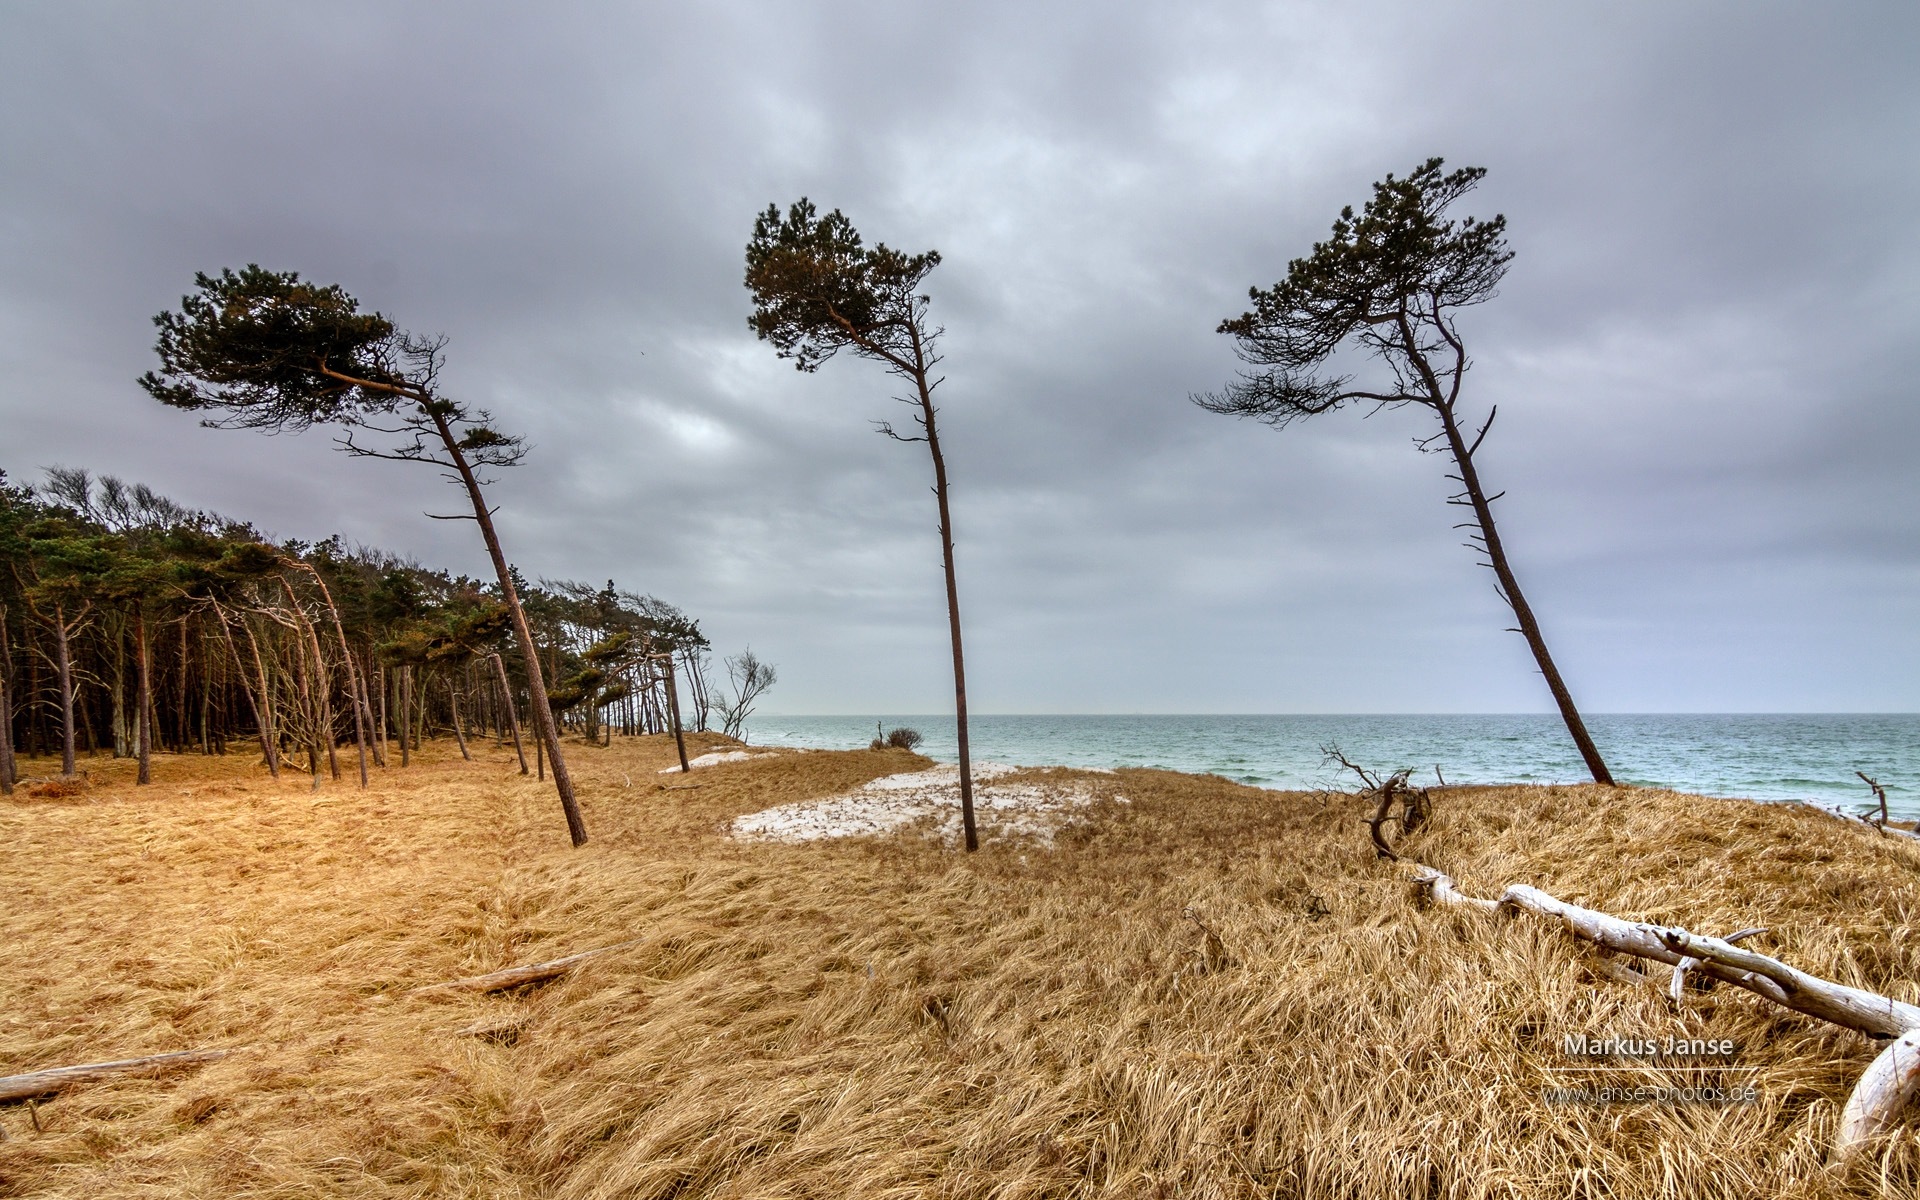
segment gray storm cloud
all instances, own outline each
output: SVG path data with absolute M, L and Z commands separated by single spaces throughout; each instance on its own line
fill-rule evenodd
M 508 551 L 527 575 L 620 581 L 700 614 L 723 651 L 749 643 L 781 670 L 770 706 L 788 712 L 937 711 L 951 698 L 926 458 L 868 432 L 891 408 L 887 379 L 855 360 L 799 376 L 747 331 L 741 254 L 755 211 L 805 195 L 846 212 L 870 239 L 944 254 L 929 286 L 946 333 L 942 428 L 952 467 L 973 699 L 979 711 L 1517 711 L 1549 703 L 1483 572 L 1456 543 L 1441 460 L 1417 454 L 1418 413 L 1339 414 L 1281 434 L 1202 413 L 1185 400 L 1235 370 L 1228 341 L 1212 332 L 1378 180 L 1435 154 L 1491 170 L 1468 211 L 1507 214 L 1516 261 L 1499 298 L 1468 317 L 1474 405 L 1502 412 L 1484 453 L 1516 564 L 1576 695 L 1590 710 L 1920 709 L 1920 473 L 1915 473 L 1920 169 L 1909 149 L 1920 118 L 1911 6 L 1377 4 L 1060 7 L 739 4 L 724 6 L 274 6 L 185 4 L 9 7 L 0 71 L 0 467 L 24 481 L 56 462 L 112 472 L 289 536 L 341 535 L 478 575 L 484 563 L 466 528 L 423 519 L 459 499 L 429 471 L 344 459 L 318 431 L 296 439 L 208 431 L 150 401 L 132 380 L 152 362 L 150 318 L 190 288 L 194 272 L 253 262 L 339 283 L 406 326 L 450 335 L 450 385 L 535 444 L 496 492 Z

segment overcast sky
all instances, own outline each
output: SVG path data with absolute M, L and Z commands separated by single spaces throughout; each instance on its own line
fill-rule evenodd
M 1474 364 L 1465 404 L 1501 415 L 1480 456 L 1514 564 L 1577 700 L 1590 711 L 1920 710 L 1920 71 L 1920 9 L 1908 3 L 1230 4 L 58 4 L 0 0 L 0 469 L 27 483 L 56 463 L 116 474 L 287 537 L 342 536 L 481 577 L 488 569 L 471 525 L 425 520 L 463 501 L 429 469 L 344 458 L 321 429 L 295 438 L 205 430 L 135 386 L 153 362 L 151 317 L 190 291 L 193 273 L 253 262 L 341 285 L 407 328 L 449 336 L 447 387 L 534 445 L 493 490 L 507 553 L 528 576 L 616 582 L 683 606 L 725 655 L 748 645 L 780 670 L 770 712 L 939 712 L 952 700 L 930 466 L 923 448 L 878 438 L 868 422 L 896 415 L 889 378 L 852 357 L 801 376 L 750 334 L 742 252 L 757 211 L 804 196 L 847 213 L 869 240 L 944 255 L 928 286 L 945 331 L 941 426 L 951 470 L 972 707 L 981 712 L 1544 712 L 1551 702 L 1484 571 L 1458 543 L 1442 460 L 1415 451 L 1431 415 L 1337 413 L 1278 433 L 1190 405 L 1236 369 L 1229 340 L 1212 332 L 1385 176 L 1435 155 L 1490 171 L 1462 212 L 1507 215 L 1515 260 L 1498 299 L 1462 318 Z

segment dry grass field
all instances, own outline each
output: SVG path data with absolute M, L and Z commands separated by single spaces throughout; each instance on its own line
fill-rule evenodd
M 669 777 L 665 738 L 571 750 L 594 841 L 569 850 L 554 795 L 490 745 L 469 765 L 443 744 L 372 787 L 269 780 L 247 757 L 158 759 L 155 786 L 135 789 L 128 764 L 92 759 L 85 789 L 23 788 L 0 811 L 0 1074 L 193 1048 L 235 1048 L 230 1058 L 188 1072 L 87 1086 L 50 1101 L 0 1108 L 0 1196 L 279 1197 L 1711 1197 L 1912 1195 L 1920 1181 L 1920 1117 L 1844 1171 L 1823 1162 L 1840 1107 L 1873 1044 L 1725 987 L 1684 1000 L 1600 978 L 1586 949 L 1540 921 L 1415 908 L 1403 875 L 1369 850 L 1355 802 L 1146 770 L 1088 777 L 1101 796 L 1051 846 L 1011 839 L 967 857 L 914 835 L 810 844 L 735 843 L 724 834 L 732 817 L 927 765 L 904 751 L 778 755 Z M 1827 977 L 1920 1001 L 1920 847 L 1803 811 L 1663 793 L 1559 788 L 1447 789 L 1412 851 L 1481 896 L 1527 881 L 1572 901 L 1715 933 L 1762 924 L 1755 947 Z M 1711 1081 L 1753 1086 L 1751 1104 L 1550 1104 L 1544 1090 L 1566 1081 L 1565 1036 L 1732 1038 L 1739 1052 Z M 494 995 L 407 995 L 408 988 L 637 939 L 551 983 Z M 1644 1065 L 1612 1068 L 1610 1081 L 1683 1084 L 1707 1078 Z

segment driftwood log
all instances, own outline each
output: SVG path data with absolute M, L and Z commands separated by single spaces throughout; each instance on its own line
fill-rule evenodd
M 550 961 L 505 969 L 478 976 L 453 980 L 412 989 L 405 994 L 418 995 L 442 992 L 495 992 L 544 981 L 565 974 L 581 963 L 612 951 L 634 945 L 644 939 L 633 939 L 628 941 L 579 953 Z
M 1835 1159 L 1844 1160 L 1864 1142 L 1892 1127 L 1920 1089 L 1920 1006 L 1809 975 L 1780 961 L 1733 944 L 1757 931 L 1748 929 L 1727 938 L 1707 937 L 1681 928 L 1626 920 L 1600 911 L 1566 903 L 1537 888 L 1514 884 L 1496 900 L 1466 896 L 1445 873 L 1412 863 L 1417 893 L 1424 899 L 1488 912 L 1521 911 L 1558 920 L 1569 932 L 1604 949 L 1675 969 L 1670 989 L 1677 994 L 1690 971 L 1741 987 L 1783 1007 L 1880 1039 L 1894 1038 L 1862 1075 L 1846 1105 L 1833 1147 Z M 1610 961 L 1608 975 L 1631 982 L 1654 983 L 1652 976 Z
M 226 1057 L 231 1051 L 220 1049 L 186 1051 L 107 1062 L 62 1067 L 0 1078 L 0 1102 L 14 1102 L 56 1095 L 73 1087 L 130 1075 L 162 1073 L 210 1063 Z
M 1836 1158 L 1844 1159 L 1862 1143 L 1891 1129 L 1895 1120 L 1908 1106 L 1920 1090 L 1920 1029 L 1904 1034 L 1887 1046 L 1862 1074 L 1843 1111 L 1834 1149 Z

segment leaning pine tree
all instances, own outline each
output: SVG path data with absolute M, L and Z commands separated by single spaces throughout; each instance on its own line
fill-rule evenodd
M 1222 392 L 1192 397 L 1207 411 L 1256 418 L 1276 429 L 1354 403 L 1383 407 L 1417 406 L 1430 410 L 1442 428 L 1419 443 L 1421 449 L 1450 454 L 1461 490 L 1448 502 L 1471 510 L 1468 532 L 1474 549 L 1483 553 L 1594 781 L 1613 782 L 1557 668 L 1509 563 L 1496 528 L 1488 495 L 1475 468 L 1474 455 L 1490 428 L 1497 406 L 1469 440 L 1460 420 L 1459 398 L 1469 360 L 1454 321 L 1456 310 L 1491 300 L 1512 256 L 1504 240 L 1505 218 L 1444 220 L 1445 209 L 1480 182 L 1484 168 L 1466 168 L 1442 174 L 1442 160 L 1433 157 L 1401 181 L 1389 174 L 1357 217 L 1348 206 L 1333 226 L 1331 237 L 1289 264 L 1286 278 L 1268 289 L 1250 289 L 1253 310 L 1222 322 L 1217 331 L 1234 336 L 1239 357 L 1262 370 L 1244 373 Z M 1384 365 L 1379 379 L 1362 385 L 1349 376 L 1323 373 L 1329 358 L 1351 342 Z
M 581 846 L 588 837 L 566 769 L 533 638 L 483 494 L 480 471 L 517 464 L 525 454 L 521 439 L 494 429 L 491 415 L 445 397 L 438 388 L 445 339 L 415 337 L 377 313 L 360 313 L 355 299 L 338 287 L 303 283 L 295 273 L 276 273 L 251 264 L 242 271 L 195 275 L 199 294 L 184 297 L 180 311 L 158 314 L 160 371 L 145 373 L 140 382 L 155 398 L 173 407 L 221 414 L 202 423 L 214 427 L 298 432 L 319 423 L 345 426 L 342 447 L 353 455 L 434 464 L 465 489 L 494 568 L 523 653 L 533 719 L 546 747 L 572 842 Z M 398 436 L 398 443 L 382 451 L 353 441 L 356 427 Z
M 918 290 L 941 258 L 935 250 L 912 256 L 879 244 L 868 250 L 850 221 L 837 210 L 822 217 L 804 197 L 783 217 L 773 205 L 758 217 L 746 254 L 746 283 L 756 307 L 749 326 L 801 371 L 812 372 L 841 349 L 878 363 L 911 389 L 901 400 L 912 408 L 920 436 L 905 436 L 883 421 L 877 430 L 898 441 L 926 443 L 933 461 L 954 671 L 961 801 L 965 846 L 969 852 L 978 848 L 973 805 L 964 666 L 947 474 L 938 436 L 932 394 L 940 381 L 929 376 L 940 359 L 934 347 L 942 330 L 928 323 L 929 298 Z

